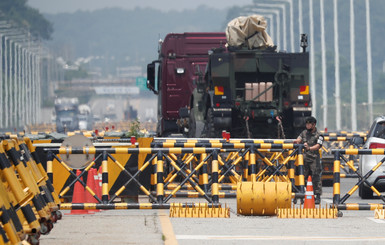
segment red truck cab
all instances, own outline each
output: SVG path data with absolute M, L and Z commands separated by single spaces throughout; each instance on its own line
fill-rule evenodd
M 158 59 L 147 65 L 147 87 L 158 95 L 158 114 L 157 136 L 167 136 L 180 133 L 181 128 L 177 126 L 177 121 L 184 117 L 182 111 L 190 110 L 192 101 L 193 91 L 196 87 L 196 82 L 199 76 L 204 76 L 207 63 L 209 50 L 215 48 L 224 47 L 226 43 L 226 36 L 224 32 L 197 32 L 195 33 L 171 33 L 165 36 L 164 41 L 160 42 Z

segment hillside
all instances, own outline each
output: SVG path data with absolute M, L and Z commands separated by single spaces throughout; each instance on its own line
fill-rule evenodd
M 157 58 L 158 40 L 164 38 L 167 33 L 172 32 L 222 31 L 220 28 L 227 11 L 212 9 L 202 6 L 192 11 L 181 11 L 183 12 L 172 11 L 165 13 L 158 10 L 147 8 L 136 8 L 135 10 L 105 9 L 92 12 L 79 11 L 72 14 L 68 14 L 46 15 L 46 18 L 52 22 L 55 30 L 53 34 L 53 39 L 50 43 L 58 53 L 61 56 L 68 60 L 74 60 L 79 57 L 99 56 L 99 60 L 94 59 L 95 64 L 105 68 L 104 74 L 115 75 L 115 67 L 124 67 L 130 65 L 137 65 L 145 67 L 147 63 Z

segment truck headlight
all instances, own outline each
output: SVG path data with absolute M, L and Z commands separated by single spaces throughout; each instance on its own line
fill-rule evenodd
M 176 73 L 179 74 L 184 74 L 185 70 L 184 68 L 176 68 Z

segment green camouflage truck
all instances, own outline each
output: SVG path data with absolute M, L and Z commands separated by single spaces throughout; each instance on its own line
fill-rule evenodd
M 294 53 L 278 52 L 264 31 L 258 30 L 251 34 L 247 33 L 244 43 L 231 45 L 231 38 L 228 34 L 232 29 L 228 27 L 226 32 L 228 44 L 227 48 L 218 48 L 212 49 L 209 55 L 205 75 L 201 76 L 193 93 L 193 99 L 189 109 L 188 117 L 189 125 L 186 131 L 190 137 L 221 137 L 224 130 L 230 133 L 231 137 L 244 138 L 296 138 L 301 130 L 305 127 L 305 118 L 311 115 L 311 97 L 309 91 L 309 55 L 306 50 L 307 44 L 307 36 L 302 34 L 299 44 L 302 48 L 302 52 Z M 251 40 L 255 36 L 255 41 Z

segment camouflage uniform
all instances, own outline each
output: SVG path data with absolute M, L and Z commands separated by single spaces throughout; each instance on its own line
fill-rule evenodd
M 314 189 L 314 195 L 322 195 L 322 180 L 321 182 L 322 170 L 320 159 L 319 150 L 313 151 L 308 150 L 304 149 L 304 170 L 305 182 L 310 174 L 312 177 L 312 181 Z M 309 147 L 319 144 L 322 146 L 323 142 L 323 137 L 315 127 L 315 132 L 309 132 L 305 129 L 299 136 L 301 143 L 308 143 Z

